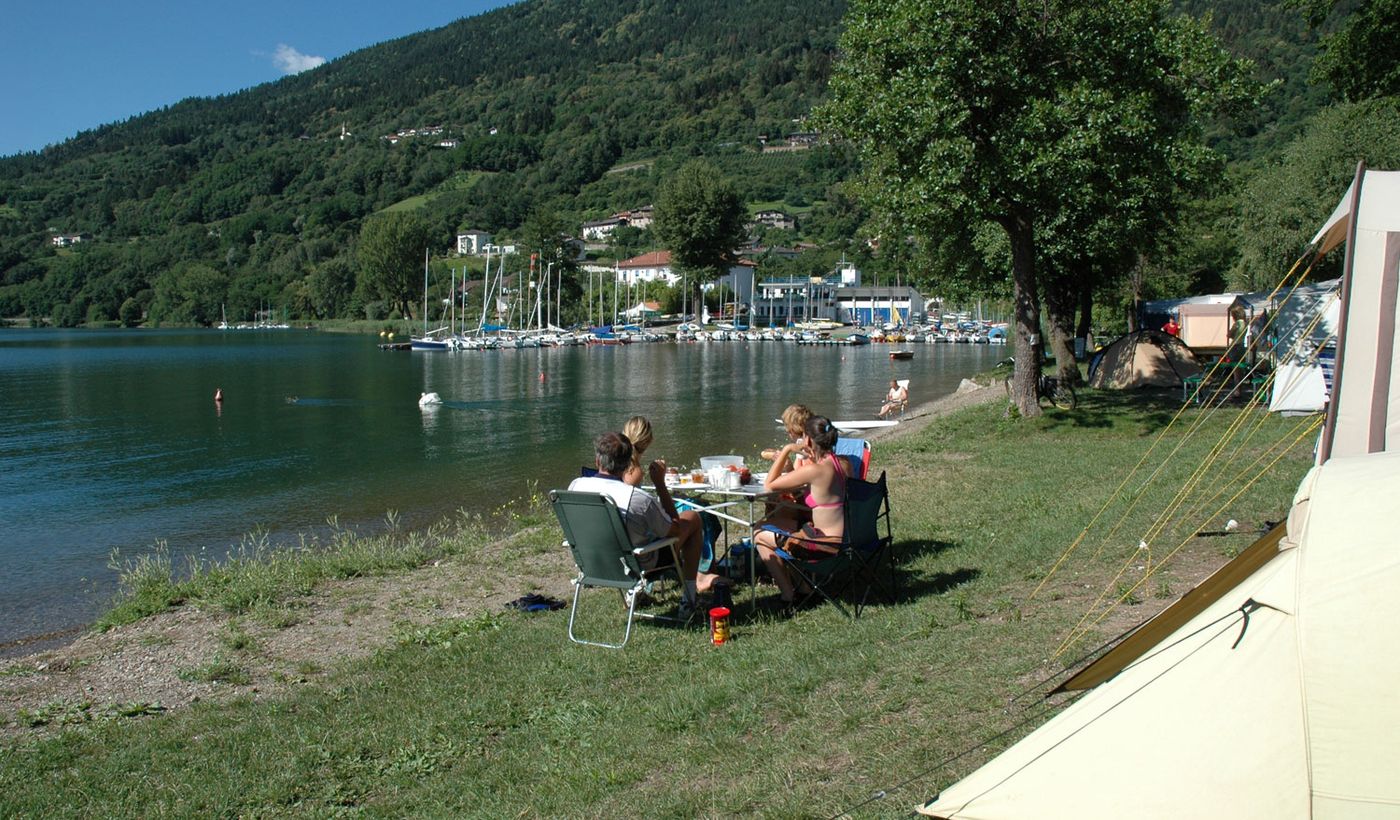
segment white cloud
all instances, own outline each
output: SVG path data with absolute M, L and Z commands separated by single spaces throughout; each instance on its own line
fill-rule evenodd
M 326 62 L 326 58 L 322 57 L 303 54 L 293 47 L 286 44 L 279 44 L 271 56 L 274 63 L 280 71 L 287 75 L 296 74 L 320 66 Z

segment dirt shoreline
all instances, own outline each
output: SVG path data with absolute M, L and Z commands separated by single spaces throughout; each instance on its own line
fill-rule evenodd
M 336 666 L 366 656 L 390 644 L 401 631 L 451 618 L 467 618 L 503 611 L 505 603 L 531 591 L 568 600 L 573 566 L 562 549 L 533 560 L 526 574 L 503 571 L 498 550 L 490 547 L 478 554 L 445 559 L 404 573 L 327 583 L 285 609 L 296 616 L 294 624 L 268 624 L 250 616 L 237 616 L 185 606 L 101 633 L 83 629 L 70 639 L 61 633 L 24 639 L 10 644 L 26 654 L 0 659 L 0 737 L 16 739 L 96 720 L 166 711 L 201 701 L 247 696 L 257 699 L 277 696 L 298 686 L 313 685 Z M 910 435 L 950 412 L 1000 397 L 1000 391 L 965 382 L 959 392 L 909 409 L 897 427 L 872 431 L 868 438 L 877 441 Z M 227 665 L 233 674 L 218 675 L 219 664 Z

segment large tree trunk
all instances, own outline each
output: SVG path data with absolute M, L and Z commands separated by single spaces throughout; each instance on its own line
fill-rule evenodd
M 1022 417 L 1035 417 L 1041 414 L 1036 388 L 1040 367 L 1039 309 L 1035 268 L 1033 227 L 1028 216 L 1020 213 L 1013 213 L 1001 222 L 1008 235 L 1012 254 L 1015 314 L 1014 321 L 1014 355 L 1015 359 L 1010 399 Z
M 1092 355 L 1094 348 L 1091 338 L 1092 328 L 1093 300 L 1093 286 L 1087 283 L 1080 285 L 1079 294 L 1079 318 L 1075 337 L 1085 339 L 1085 355 Z
M 1074 354 L 1073 326 L 1077 297 L 1077 283 L 1070 274 L 1058 271 L 1055 275 L 1048 277 L 1044 287 L 1045 302 L 1050 333 L 1049 346 L 1056 363 L 1056 377 L 1064 383 L 1077 386 L 1080 382 L 1080 374 Z

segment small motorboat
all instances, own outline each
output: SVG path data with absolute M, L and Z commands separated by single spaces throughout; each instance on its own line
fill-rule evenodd
M 913 350 L 902 349 L 890 351 L 889 356 L 891 360 L 908 360 L 913 358 L 914 354 Z

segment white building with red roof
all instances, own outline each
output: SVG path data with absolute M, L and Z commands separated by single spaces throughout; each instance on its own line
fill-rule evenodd
M 674 270 L 671 251 L 663 250 L 646 253 L 617 263 L 616 268 L 618 281 L 630 285 L 640 282 L 663 280 L 668 284 L 674 285 L 681 279 L 680 274 Z
M 617 281 L 626 285 L 663 280 L 669 285 L 674 285 L 681 281 L 681 274 L 674 268 L 671 251 L 664 250 L 651 252 L 618 262 L 616 266 Z M 749 303 L 754 295 L 755 263 L 746 259 L 740 259 L 732 265 L 727 273 L 714 282 L 705 284 L 702 288 L 707 291 L 718 285 L 726 287 L 735 295 L 736 302 Z

